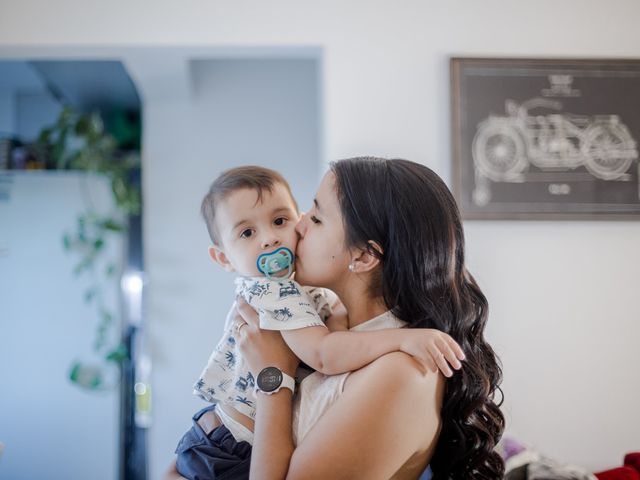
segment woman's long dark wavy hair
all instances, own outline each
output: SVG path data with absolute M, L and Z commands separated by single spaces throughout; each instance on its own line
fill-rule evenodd
M 436 480 L 463 479 L 499 479 L 504 477 L 504 463 L 495 449 L 505 427 L 504 416 L 493 399 L 503 376 L 498 358 L 483 336 L 488 314 L 488 301 L 465 266 L 464 235 L 458 208 L 450 192 L 440 177 L 427 167 L 407 160 L 359 157 L 331 163 L 331 168 L 336 178 L 336 189 L 345 225 L 347 247 L 367 247 L 371 253 L 381 259 L 381 271 L 371 286 L 373 296 L 381 295 L 393 314 L 413 328 L 434 328 L 450 334 L 461 346 L 466 356 L 462 369 L 446 380 L 446 388 L 441 412 L 442 427 L 435 453 L 430 463 Z M 370 244 L 371 239 L 382 247 L 382 255 Z

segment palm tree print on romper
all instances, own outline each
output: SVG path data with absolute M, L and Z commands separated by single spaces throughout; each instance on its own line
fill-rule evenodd
M 246 397 L 236 396 L 235 401 L 246 405 L 250 407 L 253 407 L 253 402 L 247 399 Z
M 240 376 L 237 381 L 235 385 L 236 389 L 244 392 L 248 388 L 253 388 L 255 385 L 254 379 L 251 373 L 249 372 L 248 372 L 246 377 L 244 377 Z
M 235 366 L 236 362 L 236 357 L 234 352 L 232 351 L 227 351 L 225 354 L 225 358 L 227 362 L 227 367 L 231 368 Z
M 293 316 L 293 315 L 288 307 L 284 307 L 279 309 L 274 309 L 274 317 L 276 320 L 283 321 L 290 320 Z

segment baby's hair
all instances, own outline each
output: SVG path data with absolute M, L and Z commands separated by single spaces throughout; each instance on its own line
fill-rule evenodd
M 289 185 L 282 175 L 275 171 L 264 167 L 250 165 L 233 168 L 222 172 L 211 185 L 201 204 L 201 212 L 206 224 L 212 242 L 216 245 L 220 245 L 220 238 L 216 228 L 215 219 L 217 204 L 232 192 L 243 189 L 251 189 L 257 192 L 258 202 L 262 201 L 262 195 L 265 190 L 271 193 L 275 184 L 281 184 L 286 188 L 297 210 L 297 206 Z

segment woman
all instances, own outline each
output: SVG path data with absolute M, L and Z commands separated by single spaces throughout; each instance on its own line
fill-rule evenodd
M 504 419 L 493 397 L 502 376 L 497 358 L 483 336 L 487 315 L 487 301 L 465 267 L 463 230 L 456 205 L 443 181 L 427 167 L 404 160 L 356 158 L 334 163 L 320 185 L 313 206 L 297 227 L 301 238 L 297 250 L 296 279 L 302 284 L 326 287 L 336 292 L 348 310 L 350 328 L 362 330 L 402 326 L 438 329 L 451 335 L 462 347 L 467 357 L 461 370 L 450 378 L 428 371 L 404 353 L 392 353 L 351 374 L 326 377 L 314 372 L 302 382 L 292 408 L 292 391 L 283 388 L 273 395 L 259 394 L 251 466 L 251 478 L 357 479 L 418 478 L 429 463 L 436 479 L 502 479 L 504 466 L 494 447 L 503 432 Z M 260 331 L 255 313 L 245 303 L 237 316 L 240 347 L 255 377 L 263 368 L 274 366 L 293 376 L 298 362 L 277 332 Z

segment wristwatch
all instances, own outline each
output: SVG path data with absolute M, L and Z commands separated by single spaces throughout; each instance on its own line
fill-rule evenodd
M 264 393 L 270 395 L 277 392 L 282 388 L 287 388 L 294 392 L 295 390 L 295 379 L 283 372 L 278 367 L 266 367 L 258 374 L 256 382 L 255 391 Z

